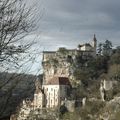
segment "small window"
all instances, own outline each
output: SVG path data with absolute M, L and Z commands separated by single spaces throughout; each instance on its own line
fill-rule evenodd
M 21 112 L 21 117 L 24 117 L 24 111 Z
M 53 91 L 53 88 L 51 88 L 51 91 Z

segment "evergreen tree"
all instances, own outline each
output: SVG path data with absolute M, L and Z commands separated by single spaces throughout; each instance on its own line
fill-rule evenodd
M 101 55 L 102 55 L 103 45 L 102 43 L 99 43 L 98 47 L 97 51 L 98 49 L 98 54 Z
M 105 55 L 110 56 L 112 51 L 112 42 L 108 40 L 107 39 L 103 45 L 103 55 Z

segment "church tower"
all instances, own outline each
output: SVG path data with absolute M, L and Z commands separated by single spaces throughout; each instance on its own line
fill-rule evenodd
M 97 41 L 95 33 L 94 35 L 92 43 L 92 45 L 95 49 L 97 46 Z
M 96 36 L 95 33 L 91 44 L 91 45 L 93 48 L 93 49 L 95 52 L 96 54 L 97 42 Z

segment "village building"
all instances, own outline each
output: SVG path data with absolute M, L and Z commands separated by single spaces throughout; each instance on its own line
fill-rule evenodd
M 62 101 L 63 101 L 68 97 L 70 88 L 71 87 L 70 84 L 69 79 L 66 77 L 54 77 L 48 81 L 48 83 L 43 85 L 43 87 L 46 97 L 46 107 L 49 108 L 53 108 L 60 107 Z
M 37 80 L 35 82 L 35 86 L 36 88 L 34 94 L 34 98 L 31 105 L 33 106 L 33 109 L 40 109 L 44 107 L 45 107 L 45 97 L 44 90 L 42 88 L 41 82 L 40 84 L 38 77 Z

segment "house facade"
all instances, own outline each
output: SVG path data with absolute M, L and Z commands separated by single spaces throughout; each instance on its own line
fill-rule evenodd
M 54 77 L 48 81 L 48 83 L 43 85 L 43 87 L 46 97 L 46 108 L 53 108 L 60 107 L 62 101 L 64 101 L 69 95 L 70 83 L 68 78 L 66 77 Z

